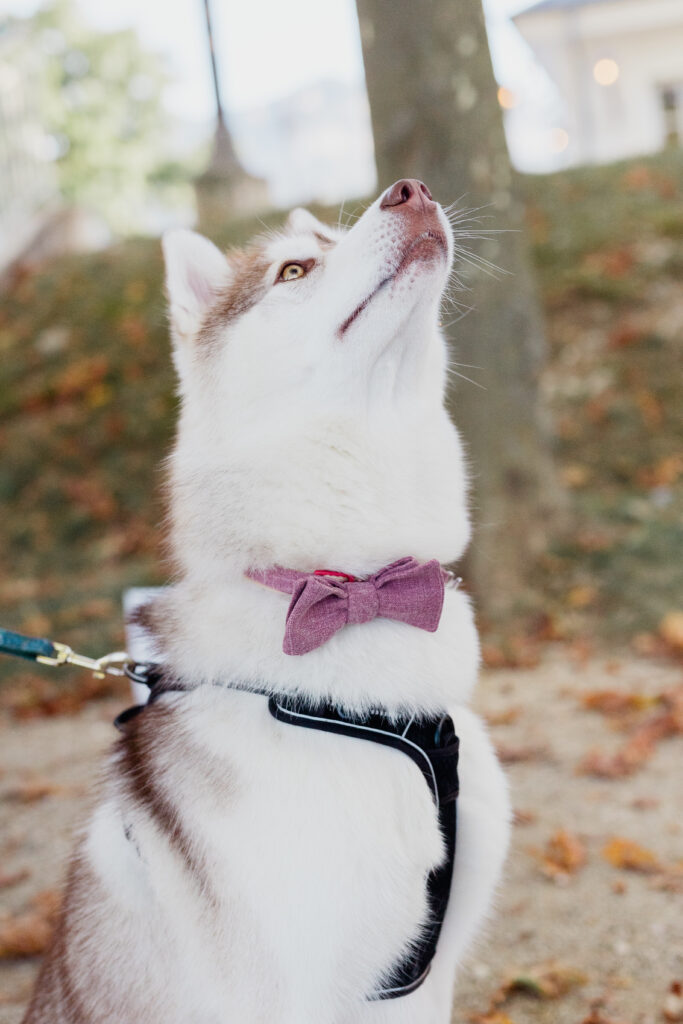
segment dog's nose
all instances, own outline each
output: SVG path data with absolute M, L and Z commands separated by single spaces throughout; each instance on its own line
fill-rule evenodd
M 381 209 L 402 206 L 410 208 L 423 209 L 435 205 L 430 192 L 424 183 L 416 179 L 401 179 L 393 184 L 384 195 L 380 204 Z

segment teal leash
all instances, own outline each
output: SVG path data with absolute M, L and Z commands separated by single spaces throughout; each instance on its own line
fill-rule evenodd
M 43 638 L 27 636 L 0 628 L 0 654 L 15 656 L 41 664 L 56 667 L 67 664 L 88 669 L 98 678 L 103 678 L 105 674 L 120 676 L 126 675 L 126 668 L 136 662 L 125 652 L 113 652 L 98 659 L 94 659 L 76 653 L 68 645 Z
M 46 639 L 34 637 L 28 637 L 8 630 L 0 629 L 0 653 L 18 656 L 26 659 L 35 661 L 42 657 L 51 658 L 56 657 L 56 649 L 53 643 Z

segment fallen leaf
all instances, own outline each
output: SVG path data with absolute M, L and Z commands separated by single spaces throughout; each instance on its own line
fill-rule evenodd
M 605 754 L 600 751 L 592 751 L 583 759 L 578 768 L 579 773 L 606 778 L 621 778 L 632 774 L 646 762 L 654 753 L 657 743 L 666 738 L 683 733 L 683 685 L 673 690 L 664 692 L 657 697 L 657 703 L 663 706 L 663 710 L 642 723 L 638 724 L 630 737 L 615 754 Z
M 683 611 L 677 610 L 667 613 L 662 620 L 658 628 L 658 633 L 667 644 L 673 649 L 678 652 L 683 652 Z
M 663 1013 L 665 1019 L 670 1022 L 679 1022 L 683 1021 L 683 987 L 682 983 L 678 981 L 674 981 L 670 986 L 670 990 L 664 1002 Z
M 20 883 L 30 876 L 30 871 L 26 868 L 19 869 L 13 872 L 4 872 L 0 867 L 0 889 L 4 888 L 8 888 Z
M 604 1006 L 604 1002 L 601 998 L 591 1004 L 589 1013 L 581 1022 L 581 1024 L 624 1024 L 624 1021 L 618 1021 L 611 1017 L 606 1016 L 603 1012 Z
M 505 999 L 511 992 L 519 992 L 533 996 L 539 999 L 547 1000 L 559 998 L 574 988 L 586 984 L 587 978 L 584 973 L 574 968 L 561 966 L 553 963 L 536 966 L 510 976 L 504 984 L 501 991 L 505 991 Z
M 617 837 L 613 839 L 603 848 L 602 855 L 613 867 L 620 869 L 643 873 L 654 873 L 660 870 L 661 866 L 656 856 L 650 851 L 631 840 Z
M 670 486 L 675 483 L 683 473 L 683 456 L 673 455 L 662 458 L 655 465 L 644 467 L 638 471 L 636 479 L 640 485 L 649 489 Z
M 598 591 L 596 587 L 592 585 L 579 585 L 570 589 L 566 596 L 566 602 L 569 607 L 579 609 L 586 608 L 594 604 L 598 596 Z
M 576 489 L 585 487 L 589 482 L 591 478 L 591 470 L 585 465 L 573 463 L 563 466 L 560 471 L 562 481 L 566 487 Z
M 643 811 L 648 810 L 655 809 L 660 806 L 661 801 L 657 798 L 651 797 L 639 797 L 641 798 L 636 798 L 631 801 L 631 805 L 634 809 Z
M 627 712 L 647 710 L 660 701 L 661 697 L 634 693 L 627 693 L 616 690 L 600 690 L 586 692 L 580 696 L 583 706 L 590 710 L 594 710 L 606 714 L 621 714 Z
M 46 890 L 34 896 L 29 910 L 0 919 L 0 958 L 27 957 L 43 953 L 49 944 L 60 906 L 60 895 L 54 890 Z
M 529 745 L 517 747 L 513 747 L 502 744 L 497 744 L 496 748 L 498 756 L 501 762 L 507 764 L 511 764 L 532 761 L 541 761 L 549 759 L 548 749 L 546 747 L 537 745 Z
M 586 858 L 585 847 L 578 837 L 564 829 L 558 829 L 550 838 L 544 850 L 540 853 L 541 869 L 546 876 L 554 880 L 565 880 L 572 874 L 576 873 L 584 864 Z
M 498 726 L 512 724 L 519 718 L 520 713 L 520 709 L 514 707 L 503 711 L 487 714 L 485 717 L 489 726 Z
M 48 796 L 65 794 L 65 787 L 46 779 L 32 779 L 24 782 L 13 788 L 6 791 L 3 795 L 4 799 L 9 802 L 28 803 L 36 802 L 43 799 Z
M 683 892 L 683 866 L 674 866 L 665 867 L 662 872 L 652 879 L 650 883 L 651 888 L 658 891 L 672 893 L 679 893 Z

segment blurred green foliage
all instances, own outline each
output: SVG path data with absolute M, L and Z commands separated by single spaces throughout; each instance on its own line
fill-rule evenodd
M 66 200 L 96 211 L 119 233 L 137 233 L 150 203 L 191 203 L 188 169 L 168 158 L 172 119 L 160 99 L 169 75 L 161 58 L 143 48 L 134 30 L 99 32 L 89 27 L 72 0 L 58 0 L 39 9 L 28 18 L 9 18 L 0 24 L 4 57 L 19 68 L 28 83 L 45 132 L 45 157 L 54 160 L 61 192 Z

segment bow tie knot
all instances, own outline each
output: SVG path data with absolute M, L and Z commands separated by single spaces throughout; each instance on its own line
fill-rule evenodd
M 306 573 L 275 567 L 264 570 L 250 570 L 247 575 L 275 589 L 292 594 L 286 620 L 283 649 L 286 654 L 301 655 L 319 647 L 345 626 L 366 623 L 378 617 L 399 621 L 430 632 L 436 631 L 440 620 L 444 597 L 445 582 L 450 576 L 436 560 L 421 564 L 410 556 L 390 564 L 365 580 L 358 580 L 340 573 Z
M 379 592 L 373 578 L 363 581 L 355 581 L 346 585 L 347 605 L 347 624 L 359 624 L 368 622 L 380 615 L 380 601 Z

